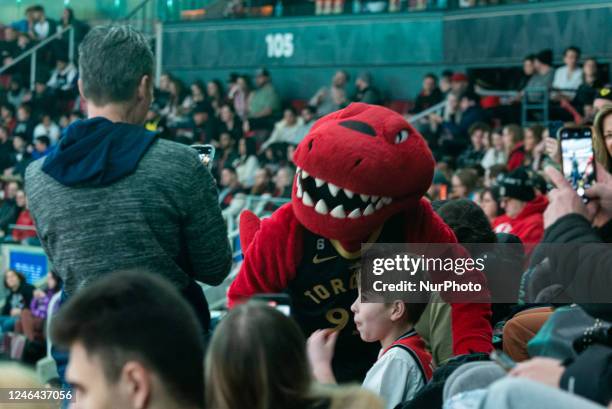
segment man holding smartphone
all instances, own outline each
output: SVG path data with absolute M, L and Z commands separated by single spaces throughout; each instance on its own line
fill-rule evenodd
M 212 285 L 219 285 L 230 271 L 231 251 L 218 202 L 216 186 L 208 169 L 201 163 L 195 150 L 189 147 L 157 138 L 155 134 L 144 129 L 143 124 L 152 99 L 154 58 L 147 40 L 142 34 L 127 26 L 106 26 L 93 28 L 81 43 L 79 50 L 79 90 L 88 107 L 88 118 L 68 126 L 58 145 L 44 158 L 35 162 L 27 169 L 26 187 L 30 208 L 44 249 L 55 269 L 65 282 L 62 301 L 109 272 L 139 268 L 164 277 L 177 287 L 196 312 L 204 332 L 208 330 L 210 318 L 207 302 L 197 281 Z

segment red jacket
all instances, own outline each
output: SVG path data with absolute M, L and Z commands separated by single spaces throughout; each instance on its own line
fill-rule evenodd
M 525 152 L 524 147 L 522 142 L 516 145 L 511 151 L 508 160 L 507 167 L 508 171 L 512 171 L 522 166 L 525 159 Z
M 493 222 L 493 227 L 496 233 L 509 233 L 518 236 L 525 246 L 528 254 L 533 247 L 542 240 L 544 232 L 543 214 L 548 204 L 547 196 L 541 195 L 530 202 L 528 202 L 520 213 L 516 217 L 512 218 L 506 215 L 498 216 Z
M 34 222 L 28 209 L 23 209 L 20 213 L 16 222 L 16 225 L 23 226 L 30 226 L 34 227 Z M 29 230 L 13 229 L 12 235 L 15 241 L 21 241 L 28 238 L 33 237 L 37 235 L 35 230 Z

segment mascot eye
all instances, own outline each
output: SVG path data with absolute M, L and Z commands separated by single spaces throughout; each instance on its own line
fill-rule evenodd
M 399 144 L 407 140 L 409 136 L 409 131 L 407 130 L 402 130 L 396 135 L 395 140 L 395 144 Z

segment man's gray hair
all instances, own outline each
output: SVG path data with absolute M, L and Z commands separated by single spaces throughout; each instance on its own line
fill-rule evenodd
M 154 58 L 151 48 L 143 34 L 130 26 L 120 25 L 96 26 L 86 35 L 79 47 L 79 65 L 80 75 L 84 95 L 96 105 L 101 106 L 111 103 L 118 103 L 130 101 L 134 96 L 143 76 L 147 75 L 152 77 L 154 69 Z

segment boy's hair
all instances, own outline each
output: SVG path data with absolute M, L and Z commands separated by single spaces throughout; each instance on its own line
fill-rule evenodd
M 204 356 L 202 331 L 192 308 L 167 281 L 146 271 L 134 271 L 110 274 L 100 279 L 71 298 L 53 321 L 51 336 L 54 343 L 64 347 L 69 347 L 76 342 L 82 343 L 89 356 L 94 355 L 100 358 L 105 376 L 110 384 L 118 381 L 125 363 L 131 360 L 139 361 L 150 370 L 158 374 L 169 394 L 177 401 L 200 407 L 204 405 L 203 378 L 203 362 Z
M 429 303 L 404 303 L 406 311 L 405 314 L 405 321 L 413 325 L 415 325 L 420 319 L 426 308 Z
M 470 136 L 475 132 L 479 130 L 486 134 L 491 132 L 491 127 L 487 124 L 483 122 L 476 122 L 469 127 L 468 133 Z

